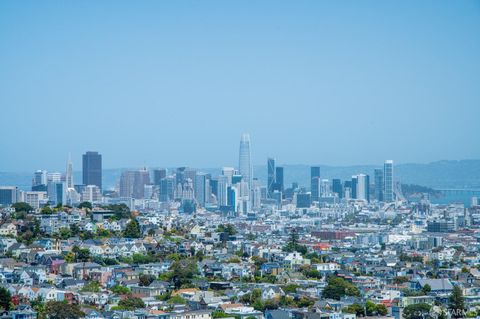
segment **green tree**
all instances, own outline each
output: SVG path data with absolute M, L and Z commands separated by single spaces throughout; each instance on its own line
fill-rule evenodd
M 85 315 L 80 309 L 78 305 L 72 305 L 65 302 L 57 301 L 50 301 L 45 304 L 45 314 L 47 318 L 52 319 L 77 319 Z
M 429 284 L 425 284 L 422 288 L 422 290 L 423 294 L 428 295 L 431 291 L 431 286 Z
M 301 286 L 294 284 L 289 284 L 283 287 L 283 291 L 286 293 L 296 293 L 297 289 Z
M 83 201 L 85 202 L 81 202 L 78 206 L 78 208 L 83 209 L 81 208 L 86 208 L 92 210 L 93 208 L 92 203 L 87 201 Z
M 119 285 L 115 285 L 110 289 L 113 293 L 121 295 L 125 294 L 129 294 L 131 292 L 129 288 L 125 286 Z
M 125 238 L 141 238 L 142 236 L 139 223 L 138 222 L 135 218 L 132 218 L 127 224 L 123 234 Z
M 377 304 L 376 306 L 377 310 L 377 314 L 381 316 L 386 316 L 388 314 L 388 310 L 386 306 L 383 304 Z
M 33 210 L 33 207 L 27 203 L 25 202 L 18 202 L 13 204 L 12 203 L 12 208 L 16 209 L 15 210 L 15 212 L 29 212 Z
M 148 286 L 155 280 L 155 276 L 146 274 L 141 274 L 139 277 L 139 286 Z
M 328 298 L 333 299 L 340 300 L 341 297 L 346 296 L 359 296 L 360 292 L 358 288 L 344 279 L 336 276 L 333 276 L 328 279 L 327 284 L 322 294 L 323 298 Z
M 235 228 L 232 224 L 225 224 L 227 225 L 222 224 L 218 225 L 218 226 L 216 231 L 219 233 L 226 233 L 230 236 L 232 236 L 236 234 L 237 232 Z
M 464 298 L 462 290 L 458 285 L 455 285 L 449 298 L 449 304 L 448 309 L 450 313 L 453 318 L 463 318 L 465 309 Z
M 87 262 L 91 259 L 90 252 L 88 249 L 84 248 L 79 248 L 78 246 L 74 246 L 72 249 L 72 251 L 75 255 L 75 260 L 78 262 Z
M 11 295 L 9 291 L 5 288 L 4 287 L 0 287 L 0 307 L 5 310 L 7 311 L 10 310 L 11 300 Z
M 431 307 L 429 304 L 423 303 L 419 303 L 417 304 L 409 305 L 404 308 L 403 315 L 404 319 L 425 319 L 429 314 Z
M 357 303 L 353 303 L 355 304 L 352 304 L 343 309 L 343 311 L 347 313 L 356 314 L 357 317 L 364 316 L 365 314 L 365 308 L 361 305 Z
M 296 299 L 296 303 L 299 308 L 307 308 L 313 306 L 315 302 L 315 300 L 311 298 L 305 296 L 301 296 L 297 301 Z
M 369 300 L 368 300 L 365 305 L 365 308 L 367 316 L 371 316 L 376 314 L 377 310 L 376 304 Z
M 299 236 L 296 230 L 297 229 L 292 229 L 289 240 L 287 244 L 283 249 L 284 251 L 291 252 L 295 251 L 300 252 L 304 256 L 307 252 L 307 247 L 304 245 L 299 244 Z
M 396 276 L 398 277 L 394 277 L 393 282 L 395 284 L 401 284 L 405 283 L 409 281 L 409 277 L 405 276 Z
M 84 292 L 99 292 L 100 290 L 100 284 L 96 281 L 90 281 L 86 283 L 81 290 Z
M 122 219 L 126 218 L 130 218 L 132 217 L 131 212 L 129 208 L 126 204 L 111 204 L 107 206 L 102 207 L 105 208 L 105 209 L 113 211 L 115 215 L 115 219 L 119 220 Z
M 172 263 L 171 267 L 172 273 L 172 278 L 175 288 L 177 289 L 183 286 L 190 284 L 194 276 L 198 274 L 198 270 L 197 263 L 195 259 L 182 259 L 176 261 Z
M 41 209 L 41 213 L 44 214 L 50 215 L 48 214 L 53 214 L 53 212 L 54 212 L 50 206 L 47 205 L 45 206 Z
M 138 308 L 143 308 L 146 306 L 141 298 L 133 297 L 132 297 L 120 301 L 118 304 L 118 308 L 121 310 L 134 310 Z

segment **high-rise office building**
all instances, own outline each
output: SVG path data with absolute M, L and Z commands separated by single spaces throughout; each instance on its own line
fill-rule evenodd
M 233 212 L 237 212 L 237 205 L 238 199 L 237 188 L 234 186 L 229 186 L 227 189 L 227 206 L 229 206 L 231 211 Z
M 162 179 L 164 179 L 167 175 L 167 170 L 165 169 L 154 169 L 153 172 L 153 184 L 156 185 L 160 185 Z
M 311 167 L 311 200 L 314 201 L 318 201 L 320 196 L 320 167 L 318 166 L 315 166 Z
M 342 183 L 340 179 L 332 179 L 332 192 L 336 194 L 339 198 L 343 198 L 343 188 Z
M 62 180 L 62 174 L 59 172 L 51 172 L 47 173 L 47 183 L 50 182 L 61 182 Z
M 50 205 L 67 204 L 67 191 L 66 184 L 65 182 L 57 181 L 49 181 L 48 183 L 47 192 Z
M 87 151 L 82 157 L 83 181 L 83 185 L 95 185 L 102 189 L 102 155 L 97 152 Z
M 65 178 L 66 186 L 67 188 L 72 189 L 74 188 L 73 175 L 73 164 L 71 160 L 71 158 L 70 154 L 67 163 Z
M 17 202 L 17 194 L 18 190 L 17 187 L 13 186 L 0 186 L 0 206 L 8 206 Z
M 35 209 L 38 209 L 41 205 L 46 204 L 47 204 L 48 200 L 47 192 L 41 191 L 28 191 L 26 192 L 22 192 L 22 196 L 21 201 L 25 202 L 31 206 Z
M 384 174 L 382 169 L 375 169 L 374 172 L 374 191 L 375 199 L 378 201 L 382 201 L 384 200 L 383 196 L 384 192 Z
M 93 202 L 91 203 L 96 202 L 101 200 L 102 195 L 99 187 L 95 185 L 88 185 L 83 188 L 81 197 L 82 201 Z
M 201 207 L 205 207 L 205 204 L 209 202 L 210 196 L 210 187 L 209 182 L 208 175 L 203 173 L 200 173 L 196 175 L 195 188 L 195 198 L 197 202 Z
M 393 191 L 394 187 L 393 182 L 393 160 L 386 160 L 384 164 L 384 194 L 383 194 L 385 203 L 386 202 L 390 202 L 394 201 L 394 195 Z
M 218 175 L 217 192 L 217 203 L 219 207 L 224 206 L 226 206 L 228 202 L 228 197 L 227 189 L 229 186 L 228 177 L 224 175 L 220 175 L 219 177 Z
M 34 174 L 33 183 L 32 181 L 32 186 L 46 185 L 47 183 L 47 171 L 45 170 L 37 170 Z
M 240 145 L 239 150 L 239 173 L 243 176 L 243 180 L 248 184 L 250 190 L 252 186 L 253 170 L 251 162 L 250 135 L 245 133 L 241 137 Z
M 145 190 L 145 185 L 150 185 L 150 176 L 148 170 L 142 169 L 143 170 L 131 171 L 126 171 L 122 172 L 120 179 L 120 197 L 129 197 L 137 199 L 141 199 L 144 198 Z
M 135 176 L 135 172 L 133 171 L 125 171 L 121 173 L 121 174 L 119 186 L 119 193 L 120 197 L 129 198 L 133 197 L 133 188 Z
M 296 196 L 296 207 L 299 208 L 309 208 L 311 205 L 311 194 L 309 193 L 297 193 Z
M 227 182 L 229 187 L 232 183 L 233 177 L 234 174 L 235 176 L 235 169 L 232 167 L 223 167 L 222 170 L 222 175 L 227 177 Z
M 283 193 L 284 191 L 284 168 L 282 167 L 276 167 L 275 170 L 275 185 L 274 190 L 276 190 Z
M 164 202 L 168 202 L 174 199 L 175 182 L 175 178 L 171 176 L 162 179 L 160 183 L 160 201 Z
M 142 169 L 137 171 L 135 171 L 134 175 L 133 194 L 133 198 L 137 199 L 141 199 L 144 198 L 145 192 L 145 185 L 149 185 L 150 183 L 150 176 L 149 171 L 145 168 Z
M 275 158 L 268 158 L 267 161 L 267 194 L 268 198 L 271 198 L 275 188 L 276 174 Z
M 362 200 L 369 202 L 370 192 L 369 188 L 370 186 L 369 180 L 369 176 L 365 174 L 357 174 L 359 175 L 352 176 L 352 198 Z

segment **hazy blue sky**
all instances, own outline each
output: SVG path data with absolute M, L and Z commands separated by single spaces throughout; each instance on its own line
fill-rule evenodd
M 104 155 L 104 167 L 177 166 L 211 167 L 238 164 L 238 147 L 242 131 L 251 133 L 254 164 L 264 163 L 268 155 L 275 156 L 280 163 L 316 163 L 336 165 L 379 163 L 388 158 L 400 162 L 424 162 L 442 159 L 480 158 L 480 1 L 144 1 L 0 1 L 0 171 L 27 171 L 39 168 L 62 169 L 70 151 L 77 169 L 81 167 L 80 155 L 87 150 L 98 150 Z

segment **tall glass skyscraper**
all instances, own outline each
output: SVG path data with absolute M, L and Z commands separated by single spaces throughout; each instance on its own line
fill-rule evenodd
M 267 161 L 267 197 L 272 199 L 272 195 L 274 191 L 275 186 L 276 176 L 275 159 L 273 158 L 268 158 Z
M 66 183 L 66 187 L 70 189 L 74 188 L 73 175 L 73 164 L 71 160 L 71 158 L 70 154 L 68 160 L 67 165 L 65 179 Z
M 384 201 L 386 202 L 390 202 L 394 201 L 393 186 L 393 160 L 386 160 L 384 164 Z
M 102 189 L 102 155 L 97 152 L 88 151 L 84 154 L 82 158 L 83 170 L 83 185 L 95 185 Z
M 253 176 L 251 161 L 250 138 L 249 134 L 244 133 L 241 137 L 239 152 L 239 171 L 242 176 L 244 181 L 247 182 L 249 189 L 251 189 Z
M 374 172 L 374 195 L 376 200 L 379 201 L 383 201 L 384 185 L 383 169 L 375 169 Z
M 316 166 L 312 166 L 314 167 L 311 167 L 311 200 L 314 201 L 318 201 L 320 196 L 320 167 Z

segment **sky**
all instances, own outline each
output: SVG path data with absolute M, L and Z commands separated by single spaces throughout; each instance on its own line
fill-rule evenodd
M 238 165 L 238 150 L 241 133 L 251 133 L 253 164 L 263 164 L 268 156 L 276 157 L 278 163 L 344 165 L 381 163 L 386 159 L 394 159 L 396 163 L 425 162 L 447 159 L 480 159 L 480 1 L 146 1 L 23 1 L 5 0 L 0 4 L 0 171 L 31 171 L 37 169 L 62 169 L 70 152 L 77 170 L 81 167 L 81 154 L 88 150 L 100 151 L 106 168 L 153 166 L 217 167 Z

